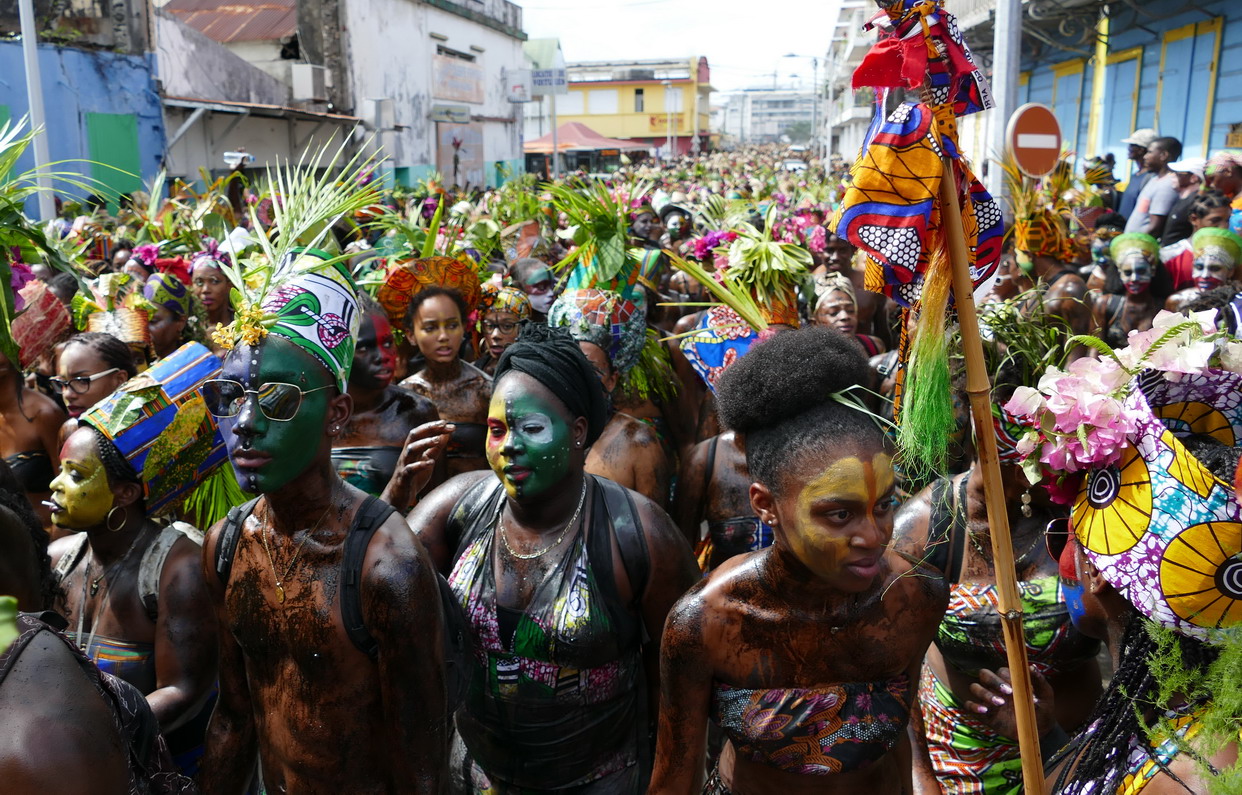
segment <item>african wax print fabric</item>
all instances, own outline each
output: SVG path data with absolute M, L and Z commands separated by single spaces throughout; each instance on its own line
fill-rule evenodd
M 1211 641 L 1216 631 L 1237 625 L 1242 618 L 1242 525 L 1233 484 L 1218 479 L 1184 447 L 1178 436 L 1193 434 L 1211 437 L 1229 447 L 1242 441 L 1242 374 L 1207 370 L 1171 381 L 1156 372 L 1144 373 L 1123 407 L 1138 417 L 1135 430 L 1127 439 L 1128 444 L 1116 464 L 1091 470 L 1085 477 L 1071 515 L 1071 525 L 1087 556 L 1116 590 L 1148 618 L 1179 633 Z
M 43 281 L 30 281 L 19 290 L 19 296 L 25 301 L 25 309 L 12 321 L 11 334 L 18 347 L 21 367 L 25 369 L 31 367 L 58 341 L 73 327 L 71 317 L 64 305 L 47 287 Z
M 948 147 L 948 138 L 936 130 L 938 121 L 932 109 L 924 104 L 901 104 L 886 120 L 877 115 L 870 128 L 864 148 L 852 170 L 852 183 L 844 195 L 835 232 L 866 253 L 865 289 L 887 295 L 906 307 L 919 300 L 922 280 L 929 264 L 930 252 L 941 236 L 939 193 L 944 172 L 941 157 L 945 152 L 956 158 L 956 149 Z M 977 287 L 993 276 L 999 263 L 1004 232 L 1003 219 L 996 202 L 959 157 L 953 161 L 958 183 L 965 187 L 961 194 L 963 223 L 969 252 L 972 283 Z
M 549 309 L 548 322 L 549 327 L 566 327 L 576 341 L 594 343 L 606 352 L 614 368 L 623 375 L 636 365 L 647 339 L 645 316 L 633 302 L 623 299 L 617 293 L 594 289 L 565 291 Z
M 508 286 L 498 286 L 495 282 L 489 281 L 480 286 L 480 319 L 489 312 L 506 312 L 516 315 L 520 321 L 530 319 L 532 312 L 531 303 L 526 293 L 516 288 Z
M 759 339 L 759 334 L 731 309 L 722 305 L 705 311 L 693 332 L 682 339 L 679 345 L 691 366 L 709 388 L 714 392 L 716 382 L 723 372 L 754 345 Z
M 747 689 L 714 682 L 711 703 L 711 718 L 725 731 L 739 756 L 798 775 L 822 776 L 867 768 L 894 748 L 904 731 L 909 717 L 910 682 L 905 673 L 883 681 L 842 683 L 814 689 L 791 688 Z
M 276 317 L 267 332 L 288 339 L 319 361 L 334 378 L 339 391 L 345 393 L 360 323 L 357 289 L 343 263 L 338 262 L 326 267 L 315 267 L 313 259 L 328 260 L 328 254 L 309 250 L 291 255 L 300 261 L 292 266 L 296 272 L 264 298 L 261 309 L 264 314 Z M 311 260 L 309 267 L 300 265 Z
M 144 297 L 151 303 L 164 308 L 176 315 L 182 317 L 187 317 L 190 313 L 191 299 L 187 286 L 175 276 L 169 273 L 157 273 L 148 278 L 143 288 Z
M 478 306 L 482 295 L 479 277 L 473 262 L 467 258 L 459 259 L 441 256 L 390 261 L 386 275 L 376 294 L 376 299 L 385 310 L 394 326 L 400 329 L 407 329 L 407 311 L 413 297 L 431 287 L 439 287 L 456 290 L 466 303 L 468 314 Z
M 1024 790 L 1018 743 L 995 732 L 989 727 L 973 718 L 964 706 L 926 664 L 922 671 L 919 695 L 931 763 L 941 790 L 948 795 L 1016 795 Z
M 215 419 L 207 409 L 199 390 L 204 381 L 218 376 L 222 363 L 208 348 L 191 341 L 154 364 L 151 368 L 131 379 L 83 415 L 82 422 L 99 430 L 128 461 L 142 481 L 147 513 L 154 517 L 175 508 L 188 493 L 229 458 Z

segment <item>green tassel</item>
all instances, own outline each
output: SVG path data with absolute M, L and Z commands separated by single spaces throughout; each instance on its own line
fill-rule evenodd
M 648 328 L 647 338 L 641 351 L 639 359 L 635 366 L 621 378 L 618 391 L 620 395 L 630 398 L 654 398 L 655 402 L 668 404 L 677 397 L 677 379 L 667 350 L 661 342 L 660 334 L 656 330 Z
M 922 288 L 919 320 L 905 378 L 898 435 L 901 465 L 907 478 L 914 482 L 928 482 L 947 470 L 948 444 L 956 427 L 952 395 L 949 355 L 949 336 L 946 331 L 951 280 L 951 266 L 943 245 L 933 248 Z
M 251 496 L 242 491 L 230 463 L 215 469 L 212 473 L 190 492 L 183 504 L 181 511 L 186 521 L 205 533 L 211 527 L 224 518 L 232 507 L 239 506 L 248 501 Z

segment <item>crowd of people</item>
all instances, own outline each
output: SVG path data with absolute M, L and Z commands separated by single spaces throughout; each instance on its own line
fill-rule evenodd
M 66 204 L 54 223 L 14 228 L 30 243 L 8 255 L 14 304 L 0 348 L 0 595 L 0 719 L 11 739 L 0 751 L 4 791 L 84 793 L 417 792 L 492 793 L 931 793 L 993 795 L 1023 791 L 1022 762 L 986 504 L 976 433 L 996 434 L 1048 787 L 1059 794 L 1237 792 L 1242 526 L 1235 484 L 1242 432 L 1242 152 L 1183 159 L 1179 141 L 1140 129 L 1127 139 L 1133 164 L 1069 160 L 1041 182 L 1014 176 L 999 269 L 978 292 L 995 423 L 972 428 L 960 359 L 948 361 L 952 433 L 939 471 L 915 465 L 896 440 L 921 311 L 878 293 L 859 242 L 836 221 L 852 176 L 839 157 L 790 173 L 780 146 L 632 166 L 615 175 L 538 184 L 529 176 L 481 193 L 442 186 L 385 189 L 373 160 L 328 151 L 253 181 L 237 171 L 210 185 L 160 184 L 118 203 Z

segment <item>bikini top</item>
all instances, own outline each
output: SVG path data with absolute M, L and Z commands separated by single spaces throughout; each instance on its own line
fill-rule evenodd
M 398 446 L 365 446 L 332 448 L 331 455 L 334 467 L 343 480 L 373 496 L 380 496 L 394 473 L 403 448 Z
M 904 673 L 884 681 L 843 683 L 815 689 L 744 689 L 717 682 L 714 686 L 711 705 L 712 718 L 725 731 L 739 756 L 788 772 L 803 775 L 827 775 L 864 769 L 881 759 L 896 746 L 909 720 L 910 680 Z
M 935 644 L 947 663 L 957 670 L 975 676 L 983 667 L 993 670 L 1007 663 L 997 589 L 994 584 L 959 582 L 967 532 L 965 512 L 967 475 L 960 479 L 957 500 L 952 499 L 950 479 L 940 479 L 932 486 L 932 509 L 928 548 L 933 550 L 926 561 L 947 574 L 951 584 L 949 605 L 938 629 Z M 1018 581 L 1019 594 L 1024 612 L 1023 627 L 1029 660 L 1043 674 L 1072 670 L 1096 656 L 1100 642 L 1078 632 L 1072 624 L 1057 575 Z
M 54 477 L 51 461 L 46 452 L 42 450 L 20 452 L 4 458 L 9 466 L 22 489 L 29 493 L 41 493 L 49 490 L 51 481 Z

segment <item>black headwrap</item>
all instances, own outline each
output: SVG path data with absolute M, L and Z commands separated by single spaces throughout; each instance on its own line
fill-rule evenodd
M 587 445 L 593 444 L 600 436 L 607 422 L 607 408 L 606 397 L 598 376 L 576 342 L 564 328 L 550 328 L 542 324 L 526 323 L 518 339 L 504 351 L 497 364 L 493 379 L 498 382 L 506 372 L 515 371 L 527 374 L 552 391 L 574 417 L 586 417 L 588 424 Z

